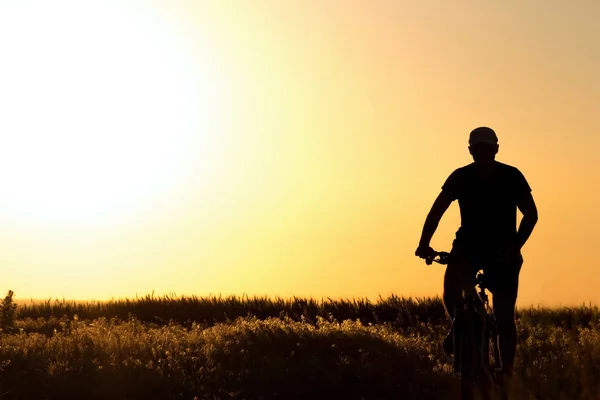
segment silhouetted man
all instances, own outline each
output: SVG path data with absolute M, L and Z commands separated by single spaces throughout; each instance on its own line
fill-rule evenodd
M 517 334 L 515 322 L 515 305 L 517 297 L 519 274 L 523 261 L 521 249 L 528 239 L 538 219 L 537 209 L 531 193 L 531 189 L 522 173 L 518 169 L 494 160 L 499 148 L 496 134 L 490 127 L 480 127 L 471 131 L 469 139 L 469 151 L 475 162 L 455 170 L 446 180 L 426 219 L 416 255 L 424 259 L 432 256 L 433 250 L 430 246 L 430 241 L 443 215 L 453 201 L 458 200 L 461 218 L 461 225 L 453 242 L 449 263 L 445 272 L 443 301 L 449 316 L 453 315 L 454 302 L 460 300 L 462 289 L 472 284 L 475 273 L 482 267 L 489 279 L 488 286 L 493 296 L 493 308 L 497 319 L 500 352 L 504 373 L 511 375 L 516 351 Z M 444 351 L 451 353 L 453 348 L 450 334 L 444 342 Z M 517 231 L 517 208 L 522 212 L 523 217 Z M 494 257 L 500 261 L 493 267 L 484 263 Z

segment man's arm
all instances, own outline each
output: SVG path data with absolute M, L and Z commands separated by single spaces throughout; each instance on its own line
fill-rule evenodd
M 434 202 L 429 213 L 428 213 L 422 232 L 421 238 L 419 244 L 419 248 L 428 248 L 431 240 L 436 230 L 443 215 L 453 201 L 452 197 L 443 189 Z
M 538 214 L 536 205 L 531 192 L 527 192 L 517 204 L 518 209 L 520 210 L 523 216 L 518 229 L 517 238 L 517 245 L 519 249 L 522 248 L 530 236 L 538 220 Z

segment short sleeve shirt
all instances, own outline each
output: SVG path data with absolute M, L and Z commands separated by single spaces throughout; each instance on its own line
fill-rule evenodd
M 516 168 L 496 161 L 494 170 L 491 176 L 487 178 L 479 177 L 473 163 L 457 169 L 448 177 L 442 188 L 453 200 L 458 200 L 461 218 L 461 226 L 456 234 L 456 238 L 459 243 L 469 247 L 477 247 L 489 250 L 499 248 L 507 243 L 517 235 L 517 204 L 531 189 L 523 174 Z

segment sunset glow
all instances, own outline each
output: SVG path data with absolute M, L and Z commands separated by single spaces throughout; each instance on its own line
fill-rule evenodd
M 368 2 L 350 1 L 342 8 L 338 2 L 134 1 L 83 2 L 0 1 L 0 183 L 1 292 L 13 289 L 18 298 L 106 299 L 155 293 L 334 297 L 441 296 L 443 267 L 428 266 L 414 255 L 425 218 L 446 177 L 455 169 L 472 161 L 467 149 L 468 132 L 478 125 L 490 126 L 498 133 L 500 148 L 497 160 L 519 167 L 529 182 L 539 210 L 539 222 L 524 250 L 518 306 L 600 303 L 598 265 L 592 250 L 599 247 L 598 191 L 600 131 L 597 109 L 600 104 L 599 59 L 600 34 L 595 19 L 600 8 L 595 1 L 576 7 L 560 2 L 465 3 L 401 1 Z M 459 222 L 458 205 L 452 204 L 431 243 L 437 250 L 449 250 Z
M 1 107 L 4 111 L 0 126 L 3 136 L 0 168 L 4 192 L 0 204 L 1 213 L 33 222 L 45 220 L 61 223 L 96 223 L 98 218 L 110 218 L 112 213 L 132 212 L 147 197 L 168 189 L 179 180 L 191 155 L 188 149 L 201 121 L 196 120 L 205 100 L 196 89 L 198 79 L 170 38 L 150 21 L 142 19 L 133 7 L 118 6 L 119 2 L 96 4 L 68 1 L 26 4 L 10 8 L 1 14 L 0 43 L 6 63 L 0 65 Z

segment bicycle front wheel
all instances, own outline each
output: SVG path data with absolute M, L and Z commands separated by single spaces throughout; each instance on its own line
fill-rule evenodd
M 461 351 L 459 355 L 460 359 L 461 400 L 470 400 L 474 398 L 474 387 L 476 382 L 477 368 L 477 327 L 476 320 L 477 316 L 473 310 L 469 309 L 463 312 L 462 319 L 460 339 L 460 345 Z

